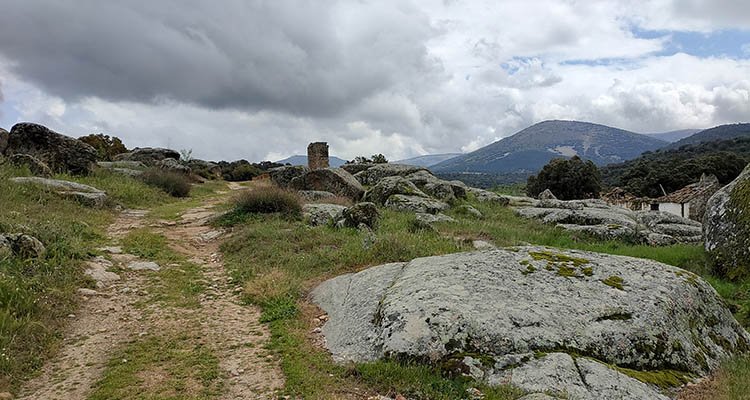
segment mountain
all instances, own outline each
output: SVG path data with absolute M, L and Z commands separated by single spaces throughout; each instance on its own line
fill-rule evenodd
M 721 140 L 726 140 L 741 137 L 750 137 L 750 123 L 740 123 L 736 124 L 730 124 L 717 126 L 712 128 L 703 130 L 690 136 L 673 143 L 666 148 L 670 149 L 675 149 L 684 145 Z
M 533 173 L 539 170 L 553 158 L 579 156 L 585 159 L 589 159 L 599 165 L 620 162 L 637 157 L 645 151 L 651 151 L 665 146 L 667 142 L 625 130 L 587 122 L 553 120 L 541 122 L 475 151 L 443 162 L 430 168 L 437 173 L 487 173 L 491 174 L 522 173 Z
M 277 161 L 277 163 L 286 164 L 308 166 L 308 160 L 307 156 L 303 155 L 295 155 L 285 159 Z M 346 160 L 333 156 L 329 156 L 329 163 L 331 167 L 339 167 L 347 162 Z
M 666 141 L 672 143 L 682 139 L 690 136 L 696 133 L 701 131 L 703 129 L 685 129 L 679 130 L 659 133 L 650 133 L 645 135 L 650 137 Z
M 464 153 L 444 153 L 446 154 L 441 154 L 425 155 L 402 160 L 395 161 L 394 163 L 403 164 L 426 167 L 430 167 L 437 164 L 450 159 L 454 158 L 463 154 Z

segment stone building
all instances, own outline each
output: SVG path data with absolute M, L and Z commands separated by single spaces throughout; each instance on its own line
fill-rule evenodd
M 706 176 L 704 173 L 699 182 L 691 184 L 683 188 L 665 196 L 652 200 L 649 206 L 644 206 L 644 209 L 656 210 L 668 212 L 685 218 L 689 218 L 698 221 L 702 221 L 706 210 L 706 205 L 709 198 L 722 187 L 715 175 Z

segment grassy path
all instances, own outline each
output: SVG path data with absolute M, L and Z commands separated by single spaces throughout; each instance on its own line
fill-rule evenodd
M 94 262 L 120 276 L 119 280 L 103 283 L 95 290 L 84 290 L 82 306 L 72 320 L 57 355 L 45 365 L 41 373 L 26 384 L 21 392 L 22 399 L 271 399 L 284 382 L 276 359 L 265 349 L 269 334 L 267 328 L 259 322 L 259 309 L 241 303 L 239 294 L 225 272 L 217 249 L 223 233 L 208 226 L 214 207 L 228 197 L 226 191 L 203 200 L 201 204 L 180 212 L 177 220 L 153 220 L 144 212 L 124 211 L 109 228 L 108 235 L 112 243 L 121 247 Z M 153 261 L 161 267 L 158 271 L 134 271 L 126 267 L 133 261 Z

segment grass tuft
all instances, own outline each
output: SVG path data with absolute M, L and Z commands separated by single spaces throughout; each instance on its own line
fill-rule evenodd
M 183 174 L 156 168 L 150 168 L 143 173 L 140 177 L 146 184 L 160 189 L 174 197 L 188 197 L 192 187 L 189 177 Z

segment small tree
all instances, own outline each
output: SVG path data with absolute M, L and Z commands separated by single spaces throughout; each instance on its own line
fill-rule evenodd
M 384 155 L 379 153 L 380 154 L 374 154 L 372 157 L 372 162 L 377 164 L 388 163 L 388 161 Z
M 533 197 L 537 196 L 546 189 L 550 189 L 556 197 L 562 200 L 567 200 L 597 197 L 602 190 L 600 172 L 596 165 L 590 160 L 585 161 L 575 155 L 572 159 L 554 159 L 544 166 L 538 175 L 529 177 L 527 183 L 527 194 Z
M 92 134 L 78 138 L 79 140 L 93 147 L 97 152 L 97 158 L 102 161 L 111 161 L 117 155 L 128 151 L 120 139 L 114 136 L 105 135 L 101 133 L 99 134 Z

